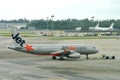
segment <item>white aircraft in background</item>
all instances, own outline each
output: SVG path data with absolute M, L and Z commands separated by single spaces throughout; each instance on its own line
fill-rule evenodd
M 81 31 L 82 28 L 80 27 L 75 28 L 76 31 Z
M 61 57 L 58 59 L 62 60 L 65 58 L 63 57 L 72 58 L 80 58 L 80 55 L 86 55 L 86 59 L 88 59 L 88 55 L 90 54 L 94 54 L 98 52 L 98 49 L 97 51 L 96 47 L 86 44 L 30 44 L 26 43 L 26 41 L 22 39 L 22 38 L 18 32 L 13 26 L 11 29 L 13 42 L 12 44 L 7 46 L 8 48 L 14 50 L 23 52 L 37 55 L 52 55 L 52 59 L 56 59 L 56 57 Z
M 99 27 L 99 23 L 95 26 L 97 27 L 92 28 L 92 30 L 101 31 L 108 31 L 113 30 L 113 27 L 114 23 L 111 24 L 110 27 L 104 27 L 106 28 L 102 27 Z

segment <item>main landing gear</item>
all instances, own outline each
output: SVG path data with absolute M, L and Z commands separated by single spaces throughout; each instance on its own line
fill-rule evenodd
M 56 58 L 56 56 L 52 56 L 52 59 L 55 60 Z
M 64 60 L 64 58 L 62 57 L 60 57 L 59 60 Z
M 52 59 L 55 60 L 56 60 L 56 56 L 52 56 Z M 62 57 L 60 57 L 59 60 L 64 60 L 64 58 Z
M 89 59 L 88 54 L 86 54 L 86 59 Z

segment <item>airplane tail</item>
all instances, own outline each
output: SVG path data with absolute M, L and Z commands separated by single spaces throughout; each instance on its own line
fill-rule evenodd
M 19 47 L 25 47 L 25 43 L 26 44 L 25 40 L 23 40 L 18 31 L 16 27 L 10 27 L 10 29 L 12 33 L 13 45 Z
M 23 40 L 18 31 L 16 27 L 10 27 L 10 29 L 12 33 L 13 44 L 7 46 L 8 48 L 16 50 L 24 51 L 27 52 L 25 51 L 29 52 L 34 50 L 33 46 L 32 48 L 32 45 L 27 44 L 25 41 L 26 40 Z
M 99 22 L 98 24 L 94 27 L 99 27 Z
M 109 28 L 112 29 L 113 29 L 114 23 L 112 23 Z

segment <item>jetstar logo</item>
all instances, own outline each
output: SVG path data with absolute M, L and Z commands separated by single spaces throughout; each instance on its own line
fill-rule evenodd
M 68 50 L 76 50 L 76 47 L 74 46 L 68 46 Z
M 78 48 L 75 46 L 63 46 L 62 49 L 63 50 L 66 52 L 68 50 L 76 50 Z
M 17 35 L 12 34 L 12 39 L 14 39 L 16 43 L 20 45 L 22 48 L 23 46 L 23 45 L 25 42 L 26 41 L 21 39 L 23 38 L 19 37 L 19 33 L 15 34 Z

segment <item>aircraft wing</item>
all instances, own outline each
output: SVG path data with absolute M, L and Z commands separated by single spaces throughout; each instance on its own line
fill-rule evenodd
M 80 57 L 80 53 L 74 52 L 76 51 L 68 50 L 60 50 L 62 51 L 58 51 L 51 53 L 51 55 L 58 56 L 62 57 L 61 56 L 63 57 L 76 58 Z
M 61 51 L 57 51 L 50 54 L 57 56 L 58 54 L 58 56 L 63 54 L 67 54 L 71 51 L 62 50 Z

